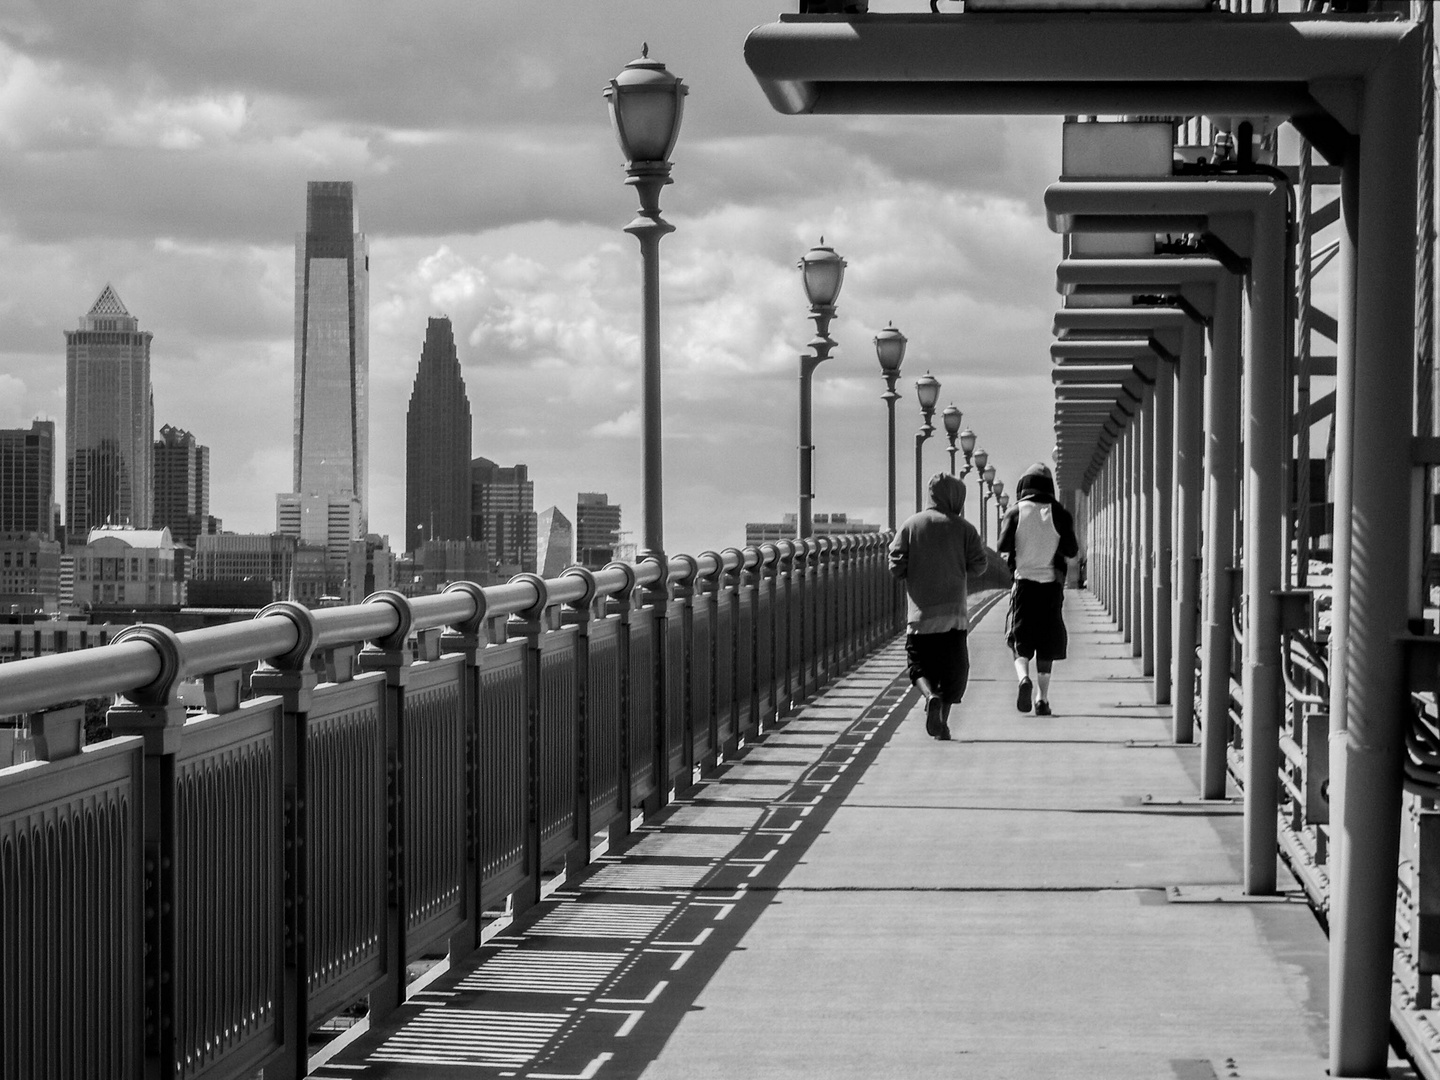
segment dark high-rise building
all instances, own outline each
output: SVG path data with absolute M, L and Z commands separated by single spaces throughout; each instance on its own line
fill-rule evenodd
M 138 331 L 138 320 L 130 314 L 108 283 L 76 331 L 66 331 L 66 534 L 82 544 L 92 528 L 106 525 L 148 528 L 153 516 L 152 484 L 153 404 L 150 376 L 151 333 Z
M 528 478 L 528 466 L 520 464 L 505 469 L 486 458 L 476 458 L 471 463 L 471 538 L 487 542 L 498 575 L 505 577 L 522 572 L 533 572 L 536 564 L 537 522 L 533 507 L 533 484 Z
M 166 424 L 160 431 L 161 438 L 154 443 L 154 529 L 169 528 L 175 542 L 194 549 L 199 535 L 219 532 L 219 522 L 208 514 L 210 463 L 209 448 L 198 443 L 193 434 Z
M 0 534 L 37 535 L 45 539 L 54 539 L 53 522 L 55 426 L 53 421 L 36 419 L 28 429 L 0 429 Z
M 613 560 L 619 539 L 621 516 L 621 506 L 609 503 L 607 493 L 578 493 L 575 529 L 576 555 L 577 562 L 590 569 L 598 569 Z
M 294 356 L 293 491 L 277 495 L 277 528 L 306 544 L 324 547 L 330 561 L 340 567 L 348 560 L 350 542 L 366 538 L 368 486 L 368 242 L 359 229 L 352 181 L 311 182 L 307 186 L 306 229 L 296 240 Z
M 471 536 L 471 412 L 449 318 L 430 318 L 407 414 L 406 499 L 406 534 L 403 549 L 411 552 L 430 540 L 465 540 Z

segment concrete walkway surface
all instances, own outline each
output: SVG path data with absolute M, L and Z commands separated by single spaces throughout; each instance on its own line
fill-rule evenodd
M 971 634 L 972 682 L 947 744 L 927 738 L 917 697 L 904 678 L 903 643 L 891 643 L 673 806 L 670 812 L 487 944 L 464 969 L 449 971 L 412 997 L 385 1029 L 367 1033 L 314 1073 L 325 1078 L 497 1077 L 686 1080 L 1001 1078 L 1319 1080 L 1326 1075 L 1326 938 L 1283 867 L 1281 896 L 1248 900 L 1240 895 L 1240 805 L 1197 801 L 1198 749 L 1168 745 L 1168 710 L 1149 706 L 1149 682 L 1089 593 L 1067 593 L 1072 658 L 1057 667 L 1051 718 L 1018 714 L 1001 604 Z

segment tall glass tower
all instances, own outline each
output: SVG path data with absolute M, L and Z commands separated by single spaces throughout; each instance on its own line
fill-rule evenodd
M 78 330 L 66 331 L 66 534 L 81 545 L 92 528 L 107 524 L 145 529 L 151 526 L 153 510 L 152 486 L 153 400 L 150 377 L 150 346 L 153 334 L 138 330 L 138 320 L 129 313 L 109 283 L 81 321 Z
M 472 420 L 465 384 L 449 318 L 430 318 L 407 414 L 406 499 L 406 534 L 404 550 L 416 550 L 427 540 L 467 540 L 471 526 L 471 486 L 470 463 Z
M 349 542 L 363 539 L 367 529 L 368 469 L 368 242 L 359 229 L 352 181 L 312 181 L 307 184 L 306 228 L 296 241 L 294 414 L 293 419 L 293 492 L 276 497 L 280 532 L 294 532 L 303 543 L 326 546 L 333 559 L 343 559 Z

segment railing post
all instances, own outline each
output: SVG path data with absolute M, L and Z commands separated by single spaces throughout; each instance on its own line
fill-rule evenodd
M 645 814 L 648 819 L 669 803 L 672 780 L 670 773 L 668 667 L 666 660 L 670 587 L 667 561 L 653 555 L 641 560 L 642 564 L 648 561 L 658 566 L 658 578 L 642 590 L 642 602 L 651 610 L 652 656 L 652 690 L 654 703 L 656 784 L 653 797 L 645 802 Z
M 626 575 L 626 583 L 607 600 L 607 611 L 618 620 L 617 650 L 620 678 L 620 733 L 620 807 L 618 815 L 609 832 L 612 846 L 630 835 L 634 810 L 635 769 L 632 754 L 633 699 L 636 692 L 631 653 L 632 616 L 635 606 L 636 577 L 634 567 L 627 563 L 610 563 L 606 568 L 618 568 Z M 647 685 L 640 688 L 642 693 L 650 689 Z
M 777 545 L 777 595 L 782 601 L 783 617 L 777 614 L 776 631 L 777 637 L 776 650 L 777 664 L 779 668 L 777 714 L 782 719 L 793 714 L 799 695 L 797 633 L 799 618 L 799 594 L 795 573 L 797 546 L 792 540 L 780 540 Z
M 287 1047 L 288 1077 L 305 1077 L 308 1072 L 308 1043 L 310 947 L 307 933 L 309 896 L 307 799 L 309 788 L 306 752 L 308 718 L 320 676 L 313 664 L 318 632 L 314 614 L 298 603 L 283 602 L 267 606 L 256 615 L 257 619 L 278 614 L 288 619 L 296 629 L 297 643 L 289 653 L 264 661 L 251 678 L 252 693 L 278 695 L 282 700 L 284 731 L 282 742 L 282 778 L 284 797 L 284 909 L 286 914 L 284 990 L 278 1007 L 283 1039 Z
M 176 995 L 178 984 L 178 822 L 176 806 L 176 757 L 180 749 L 185 710 L 175 693 L 183 672 L 183 653 L 178 635 L 166 628 L 147 624 L 126 628 L 116 635 L 115 642 L 142 641 L 151 646 L 160 658 L 160 675 L 150 685 L 124 695 L 106 714 L 107 726 L 118 735 L 138 735 L 144 739 L 144 777 L 142 806 L 144 866 L 145 1076 L 168 1079 L 179 1072 Z
M 731 547 L 721 551 L 722 557 L 735 565 L 726 567 L 723 580 L 730 600 L 731 620 L 730 640 L 732 644 L 729 691 L 733 707 L 734 731 L 737 740 L 750 737 L 755 720 L 753 685 L 755 652 L 754 635 L 754 596 L 746 566 L 746 551 Z M 736 745 L 726 747 L 727 756 L 735 751 Z
M 777 627 L 779 620 L 777 577 L 779 551 L 775 545 L 767 543 L 759 547 L 759 563 L 757 567 L 757 672 L 756 681 L 761 723 L 760 728 L 773 726 L 780 715 L 779 689 L 780 679 L 776 658 L 781 651 L 777 641 Z
M 677 798 L 695 786 L 694 724 L 692 660 L 693 642 L 693 603 L 698 577 L 698 561 L 689 555 L 675 556 L 687 566 L 686 575 L 671 582 L 662 660 L 665 671 L 667 708 L 664 723 L 671 739 L 668 752 L 674 788 Z M 671 710 L 678 710 L 679 716 L 670 715 Z M 678 641 L 672 639 L 678 630 Z
M 465 667 L 463 711 L 465 730 L 465 846 L 466 872 L 463 877 L 464 907 L 467 917 L 467 931 L 452 941 L 452 953 L 462 955 L 473 950 L 480 941 L 482 912 L 480 875 L 481 859 L 479 752 L 479 655 L 486 641 L 484 630 L 487 602 L 483 588 L 471 581 L 449 583 L 441 592 L 462 593 L 474 604 L 474 615 L 447 627 L 440 640 L 441 654 L 462 656 Z
M 516 613 L 506 625 L 507 638 L 525 640 L 526 722 L 527 767 L 526 772 L 526 828 L 525 832 L 526 862 L 531 871 L 522 884 L 512 895 L 512 909 L 517 915 L 539 903 L 544 869 L 541 856 L 540 787 L 540 746 L 539 727 L 542 708 L 540 639 L 545 630 L 558 627 L 558 615 L 550 605 L 547 585 L 538 575 L 523 573 L 512 578 L 510 582 L 526 582 L 536 591 L 536 601 L 532 607 Z
M 692 715 L 696 726 L 703 725 L 706 731 L 705 745 L 709 748 L 696 762 L 703 776 L 712 774 L 718 762 L 719 747 L 717 729 L 716 683 L 718 667 L 716 660 L 718 630 L 717 591 L 723 566 L 715 556 L 715 570 L 704 574 L 697 572 L 692 599 L 692 641 L 691 662 L 697 670 L 704 669 L 704 679 L 698 681 L 702 691 L 692 695 Z M 697 622 L 706 628 L 704 649 L 693 647 Z M 692 669 L 691 688 L 697 685 L 696 671 Z
M 405 693 L 411 660 L 405 643 L 414 622 L 409 600 L 397 591 L 383 591 L 366 598 L 366 603 L 384 604 L 396 611 L 397 627 L 391 634 L 367 643 L 359 656 L 359 670 L 385 675 L 385 715 L 381 724 L 385 742 L 388 813 L 387 873 L 389 881 L 385 942 L 385 980 L 370 996 L 371 1016 L 376 1020 L 405 1001 L 407 912 L 406 835 Z

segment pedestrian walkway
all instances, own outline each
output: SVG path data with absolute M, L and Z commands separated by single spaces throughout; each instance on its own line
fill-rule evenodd
M 671 812 L 494 939 L 463 970 L 449 971 L 413 997 L 384 1030 L 369 1032 L 315 1073 L 328 1078 L 512 1077 L 671 1080 L 900 1077 L 1309 1080 L 1326 1076 L 1326 943 L 1321 927 L 1284 871 L 1280 897 L 1249 899 L 1240 894 L 1240 805 L 1197 802 L 1198 750 L 1168 745 L 1168 711 L 1147 705 L 1149 684 L 1093 598 L 1067 593 L 1073 657 L 1056 674 L 1053 718 L 1018 715 L 1000 608 L 972 632 L 973 682 L 946 744 L 927 738 L 917 698 L 903 677 L 903 645 L 891 644 L 674 805 Z

